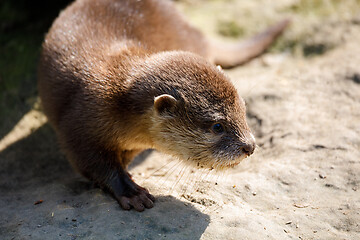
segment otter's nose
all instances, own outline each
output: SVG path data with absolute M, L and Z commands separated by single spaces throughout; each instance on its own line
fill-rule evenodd
M 249 143 L 246 143 L 246 144 L 242 146 L 242 150 L 246 155 L 250 156 L 252 153 L 253 155 L 253 153 L 255 149 L 255 143 L 253 142 Z

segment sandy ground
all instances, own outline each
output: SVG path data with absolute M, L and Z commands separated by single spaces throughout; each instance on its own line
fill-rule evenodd
M 0 239 L 355 239 L 360 239 L 360 42 L 360 19 L 351 16 L 346 19 L 336 18 L 314 24 L 311 38 L 321 43 L 331 43 L 333 47 L 320 55 L 310 58 L 298 57 L 290 53 L 274 53 L 266 54 L 243 67 L 226 70 L 247 103 L 249 122 L 256 136 L 258 147 L 254 155 L 235 168 L 223 173 L 196 171 L 155 151 L 148 151 L 140 155 L 131 166 L 131 171 L 136 181 L 149 189 L 157 198 L 154 208 L 141 213 L 133 211 L 123 211 L 111 197 L 85 180 L 74 172 L 58 149 L 54 133 L 37 107 L 25 115 L 0 141 Z M 286 4 L 292 1 L 281 1 Z

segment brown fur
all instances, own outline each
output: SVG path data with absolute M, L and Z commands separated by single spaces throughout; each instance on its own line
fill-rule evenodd
M 245 119 L 245 105 L 225 74 L 207 61 L 217 60 L 211 46 L 201 33 L 187 24 L 168 0 L 144 0 L 140 1 L 124 0 L 77 0 L 64 11 L 57 18 L 46 37 L 39 66 L 39 90 L 44 110 L 50 122 L 55 129 L 63 149 L 73 166 L 85 176 L 111 191 L 124 209 L 134 208 L 139 211 L 153 206 L 154 197 L 145 189 L 134 183 L 127 171 L 127 166 L 136 155 L 147 148 L 154 148 L 203 167 L 218 168 L 233 166 L 253 152 L 255 143 Z M 221 123 L 224 132 L 214 132 L 215 123 Z M 236 60 L 229 65 L 238 64 Z

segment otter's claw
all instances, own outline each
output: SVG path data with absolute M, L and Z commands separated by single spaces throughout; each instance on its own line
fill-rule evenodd
M 146 189 L 141 189 L 141 190 L 138 195 L 137 195 L 130 197 L 120 196 L 122 197 L 117 198 L 121 207 L 125 210 L 130 210 L 132 206 L 136 211 L 137 211 L 141 212 L 145 210 L 145 208 L 153 208 L 155 199 L 151 194 L 150 195 Z

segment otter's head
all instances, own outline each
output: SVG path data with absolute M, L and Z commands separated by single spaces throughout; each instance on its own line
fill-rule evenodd
M 236 165 L 243 159 L 252 154 L 255 148 L 255 140 L 246 122 L 246 112 L 245 103 L 222 70 L 215 67 L 202 58 L 193 54 L 181 52 L 159 53 L 146 63 L 146 73 L 142 76 L 148 79 L 140 84 L 147 84 L 142 86 L 153 99 L 150 111 L 152 122 L 150 129 L 154 144 L 157 149 L 175 156 L 183 160 L 187 160 L 198 167 L 213 168 L 224 168 Z

